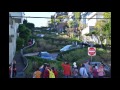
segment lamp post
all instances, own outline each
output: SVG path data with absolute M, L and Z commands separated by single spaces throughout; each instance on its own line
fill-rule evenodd
M 101 41 L 102 37 L 102 34 L 100 34 L 100 38 L 101 46 L 102 49 L 102 39 Z

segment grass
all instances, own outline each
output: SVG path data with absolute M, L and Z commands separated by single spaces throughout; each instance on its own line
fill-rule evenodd
M 63 77 L 61 71 L 62 70 L 61 63 L 63 62 L 59 61 L 54 61 L 42 59 L 40 57 L 34 56 L 29 56 L 25 58 L 29 59 L 28 60 L 29 65 L 28 66 L 26 70 L 25 71 L 25 72 L 28 77 L 33 77 L 31 75 L 33 74 L 35 70 L 33 68 L 33 62 L 36 62 L 38 64 L 35 66 L 39 67 L 45 63 L 51 64 L 50 65 L 51 67 L 55 67 L 58 71 L 59 75 L 59 77 Z
M 62 61 L 66 60 L 72 63 L 74 62 L 78 62 L 76 63 L 80 64 L 87 60 L 91 59 L 90 55 L 89 57 L 88 54 L 88 48 L 87 47 L 82 49 L 77 49 L 64 52 L 60 53 L 58 57 L 57 56 L 57 60 Z M 111 53 L 110 52 L 112 51 L 103 49 L 100 48 L 97 48 L 96 52 L 96 56 L 94 56 L 92 57 L 92 61 L 102 61 L 106 63 L 110 61 L 111 61 Z M 64 54 L 63 55 L 63 56 L 60 55 Z

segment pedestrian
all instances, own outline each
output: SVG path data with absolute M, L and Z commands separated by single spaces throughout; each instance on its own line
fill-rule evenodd
M 82 64 L 82 66 L 79 71 L 80 74 L 82 78 L 88 78 L 87 70 L 86 69 L 84 64 Z
M 45 67 L 44 73 L 43 74 L 43 78 L 49 78 L 49 73 L 48 69 L 50 69 L 50 65 L 47 64 Z
M 43 78 L 44 73 L 45 69 L 48 64 L 47 63 L 43 63 L 45 64 L 41 66 L 39 70 L 40 70 L 42 74 L 41 73 L 41 78 Z
M 92 64 L 91 66 L 89 61 L 88 65 L 89 63 L 89 72 L 90 78 L 93 78 L 93 73 L 92 75 L 93 69 Z
M 61 64 L 63 68 L 63 74 L 65 78 L 70 78 L 71 74 L 72 74 L 71 69 L 71 67 L 69 63 L 67 62 L 65 62 Z
M 14 59 L 13 64 L 13 77 L 16 77 L 17 72 L 16 65 L 16 61 Z
M 95 63 L 95 68 L 98 69 L 97 63 L 96 65 Z
M 35 72 L 33 74 L 33 78 L 41 78 L 41 71 L 40 73 L 39 68 L 37 68 Z
M 88 73 L 89 78 L 91 78 L 90 67 L 91 69 L 89 61 L 86 61 L 84 64 L 87 71 L 87 75 Z
M 44 72 L 43 78 L 55 78 L 55 75 L 53 71 L 50 67 L 50 65 L 47 65 Z
M 53 66 L 51 69 L 52 69 L 56 79 L 57 77 L 58 79 L 58 73 L 57 68 L 56 70 Z
M 98 73 L 96 68 L 94 67 L 96 66 L 93 66 L 93 70 L 92 75 L 93 73 L 93 78 L 98 78 Z
M 73 67 L 72 74 L 73 72 L 73 78 L 78 78 L 78 68 L 77 67 Z
M 105 74 L 103 65 L 100 65 L 97 71 L 98 73 L 99 78 L 103 78 Z
M 11 65 L 9 65 L 9 78 L 11 78 Z

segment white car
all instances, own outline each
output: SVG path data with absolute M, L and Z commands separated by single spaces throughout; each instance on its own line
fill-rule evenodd
M 71 45 L 67 45 L 61 49 L 60 48 L 60 52 L 68 51 L 69 50 L 79 48 L 78 44 L 77 46 Z

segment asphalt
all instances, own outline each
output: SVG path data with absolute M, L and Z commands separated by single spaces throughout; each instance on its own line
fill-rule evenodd
M 16 78 L 24 78 L 25 77 L 24 74 L 23 70 L 25 67 L 25 66 L 22 59 L 20 52 L 19 52 L 15 54 L 16 65 L 17 73 Z

